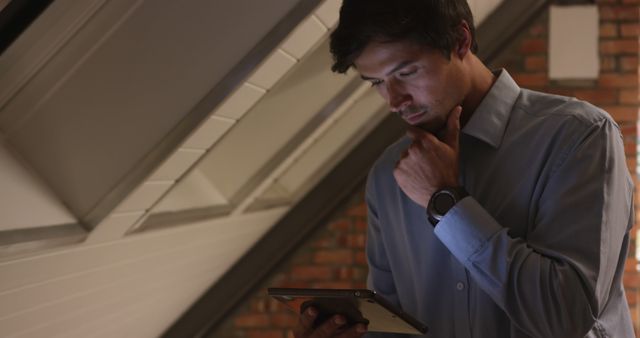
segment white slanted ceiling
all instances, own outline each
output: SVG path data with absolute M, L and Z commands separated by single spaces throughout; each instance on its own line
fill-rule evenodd
M 75 218 L 58 199 L 52 191 L 33 172 L 29 170 L 0 142 L 0 192 L 0 214 L 2 218 L 0 225 L 0 231 L 9 230 L 31 228 L 44 225 L 60 225 L 78 223 Z
M 385 116 L 384 102 L 352 73 L 342 76 L 331 74 L 327 38 L 338 17 L 339 0 L 323 0 L 312 11 L 240 79 L 227 73 L 264 41 L 266 33 L 285 19 L 300 0 L 254 1 L 192 0 L 188 1 L 56 0 L 0 58 L 0 134 L 17 156 L 0 149 L 0 183 L 10 181 L 27 190 L 26 201 L 44 217 L 31 224 L 40 226 L 79 222 L 88 229 L 84 243 L 0 258 L 0 337 L 157 337 L 214 283 L 330 169 Z M 228 95 L 178 141 L 173 132 L 207 101 L 222 82 Z M 163 161 L 136 181 L 130 179 L 138 166 L 169 139 L 176 144 L 163 154 Z M 98 220 L 88 217 L 98 205 L 114 196 L 126 186 L 129 192 Z M 469 1 L 480 22 L 500 1 Z M 25 211 L 21 211 L 13 224 L 29 220 Z M 1 214 L 0 221 L 9 225 L 8 214 Z M 82 224 L 90 218 L 94 224 Z

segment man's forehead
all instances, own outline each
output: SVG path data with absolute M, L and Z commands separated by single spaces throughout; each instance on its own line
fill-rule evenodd
M 366 77 L 373 76 L 373 73 L 386 73 L 401 66 L 405 66 L 416 61 L 430 53 L 428 49 L 420 46 L 414 43 L 410 43 L 405 41 L 395 41 L 391 42 L 377 41 L 373 41 L 368 44 L 354 61 L 354 68 L 362 75 Z

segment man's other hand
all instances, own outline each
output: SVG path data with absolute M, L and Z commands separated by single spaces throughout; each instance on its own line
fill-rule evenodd
M 365 334 L 367 330 L 365 325 L 360 323 L 349 327 L 346 326 L 346 320 L 343 316 L 337 315 L 331 317 L 316 328 L 313 327 L 314 322 L 318 314 L 316 309 L 310 306 L 304 313 L 299 316 L 299 321 L 297 326 L 294 330 L 294 336 L 297 338 L 358 338 Z

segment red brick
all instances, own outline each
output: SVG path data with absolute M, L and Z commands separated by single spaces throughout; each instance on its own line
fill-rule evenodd
M 255 300 L 251 302 L 250 309 L 253 312 L 261 313 L 265 313 L 267 309 L 267 304 L 268 300 L 263 298 L 261 298 Z
M 637 154 L 637 145 L 634 143 L 626 143 L 623 145 L 625 150 L 625 155 L 630 156 L 634 156 L 632 155 Z
M 599 11 L 600 15 L 600 19 L 604 21 L 614 20 L 619 21 L 637 21 L 640 17 L 640 8 L 633 6 L 600 6 Z
M 343 267 L 338 270 L 338 278 L 341 280 L 345 280 L 356 281 L 360 280 L 361 281 L 365 281 L 366 279 L 366 272 L 364 268 L 358 267 Z
M 637 165 L 636 154 L 632 154 L 634 155 L 630 158 L 627 158 L 627 167 L 629 171 L 629 173 L 633 176 L 635 176 L 635 173 Z
M 354 260 L 354 256 L 352 251 L 347 249 L 337 249 L 335 250 L 321 250 L 316 252 L 314 256 L 314 262 L 322 264 L 352 264 Z
M 632 258 L 626 259 L 624 273 L 637 273 L 637 260 Z
M 631 307 L 635 306 L 638 302 L 638 293 L 636 289 L 631 288 L 627 288 L 625 291 L 627 300 L 628 301 L 628 305 Z
M 359 234 L 350 234 L 345 237 L 346 241 L 345 245 L 351 248 L 364 248 L 365 246 L 366 237 L 365 234 L 361 233 Z
M 558 87 L 550 87 L 548 88 L 544 88 L 544 92 L 552 94 L 565 96 L 574 97 L 575 95 L 575 90 L 570 88 Z
M 363 251 L 359 251 L 355 253 L 355 263 L 361 265 L 365 265 L 369 264 L 367 262 L 366 253 Z
M 640 24 L 636 23 L 624 23 L 626 24 L 621 24 L 620 28 L 620 32 L 622 37 L 638 37 L 640 34 Z
M 640 89 L 630 89 L 628 90 L 621 90 L 619 94 L 619 102 L 622 104 L 640 104 Z
M 311 242 L 312 247 L 317 248 L 328 248 L 335 247 L 336 245 L 334 238 L 321 238 L 312 243 Z
M 360 219 L 355 221 L 355 230 L 359 232 L 366 232 L 368 225 L 367 221 L 363 219 Z
M 606 106 L 601 107 L 608 112 L 614 119 L 616 121 L 638 121 L 638 107 L 626 106 L 612 106 L 608 107 Z
M 313 289 L 314 288 L 336 289 L 344 289 L 353 288 L 354 286 L 353 282 L 347 281 L 329 281 L 327 282 L 317 282 L 312 284 Z
M 620 66 L 622 71 L 625 72 L 637 72 L 639 67 L 639 61 L 637 56 L 625 56 L 620 58 Z
M 273 329 L 269 329 L 271 330 L 253 330 L 247 331 L 247 338 L 283 338 L 285 333 L 281 330 Z
M 531 73 L 533 74 L 525 73 L 513 73 L 513 77 L 517 83 L 521 86 L 526 88 L 529 87 L 541 87 L 547 85 L 548 81 L 548 77 L 546 73 Z
M 365 203 L 361 203 L 351 207 L 347 212 L 347 215 L 351 216 L 366 217 L 367 215 L 367 208 Z
M 598 81 L 599 86 L 606 87 L 626 88 L 638 86 L 638 74 L 624 74 L 610 73 L 600 74 Z
M 623 284 L 624 284 L 626 288 L 631 287 L 636 287 L 640 285 L 640 274 L 639 274 L 635 272 L 630 272 L 632 273 L 625 273 L 623 276 Z
M 285 311 L 289 311 L 289 308 L 288 308 L 281 302 L 271 297 L 270 296 L 267 300 L 267 311 L 270 313 L 280 313 Z M 282 286 L 285 287 L 309 287 L 308 283 L 303 286 Z
M 268 315 L 264 314 L 245 314 L 236 316 L 234 322 L 236 327 L 241 327 L 245 328 L 252 327 L 267 327 L 270 323 Z
M 354 288 L 363 289 L 369 288 L 368 287 L 366 281 L 362 281 L 364 282 L 360 282 L 354 283 Z
M 309 286 L 309 282 L 308 281 L 298 280 L 289 280 L 291 281 L 287 281 L 279 285 L 279 287 L 288 288 L 306 288 Z
M 632 122 L 629 122 L 625 123 L 619 123 L 619 126 L 623 136 L 626 139 L 634 140 L 634 142 L 637 138 L 638 132 L 638 127 L 637 123 Z
M 530 56 L 525 58 L 525 69 L 528 71 L 545 71 L 547 68 L 547 57 L 545 56 Z
M 616 69 L 617 65 L 617 58 L 614 56 L 602 56 L 601 54 L 600 59 L 600 67 L 601 71 L 606 72 L 613 71 Z
M 611 40 L 601 41 L 599 46 L 601 54 L 608 55 L 631 54 L 638 54 L 640 44 L 637 39 L 619 39 L 615 40 Z
M 640 0 L 622 0 L 622 3 L 625 4 L 640 4 Z
M 529 30 L 529 35 L 533 37 L 542 37 L 546 36 L 547 32 L 547 25 L 545 24 L 539 23 L 541 24 L 534 24 Z
M 345 231 L 349 230 L 351 226 L 351 222 L 349 220 L 343 219 L 339 219 L 341 220 L 334 221 L 330 223 L 328 227 L 330 230 L 334 230 Z
M 323 266 L 299 266 L 293 268 L 291 273 L 293 279 L 300 280 L 331 280 L 334 276 L 334 272 L 331 267 Z
M 286 313 L 272 314 L 270 320 L 271 318 L 271 323 L 274 327 L 281 328 L 292 328 L 296 326 L 298 322 L 298 315 L 291 312 Z
M 615 23 L 602 23 L 599 28 L 599 33 L 600 37 L 617 37 L 618 35 L 618 25 Z
M 574 93 L 575 97 L 589 102 L 596 105 L 609 104 L 613 104 L 617 103 L 618 97 L 618 90 L 614 89 L 606 88 L 601 89 L 581 90 L 576 90 Z
M 540 38 L 533 38 L 529 39 L 525 39 L 522 43 L 520 47 L 520 52 L 524 54 L 545 53 L 547 50 L 547 40 Z

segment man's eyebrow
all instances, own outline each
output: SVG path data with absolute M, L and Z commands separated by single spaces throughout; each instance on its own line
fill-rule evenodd
M 387 76 L 411 64 L 415 62 L 416 61 L 410 60 L 406 60 L 404 61 L 399 63 L 388 72 L 387 72 L 386 76 Z M 366 81 L 376 80 L 376 78 L 366 77 L 368 76 L 361 75 L 361 78 Z

